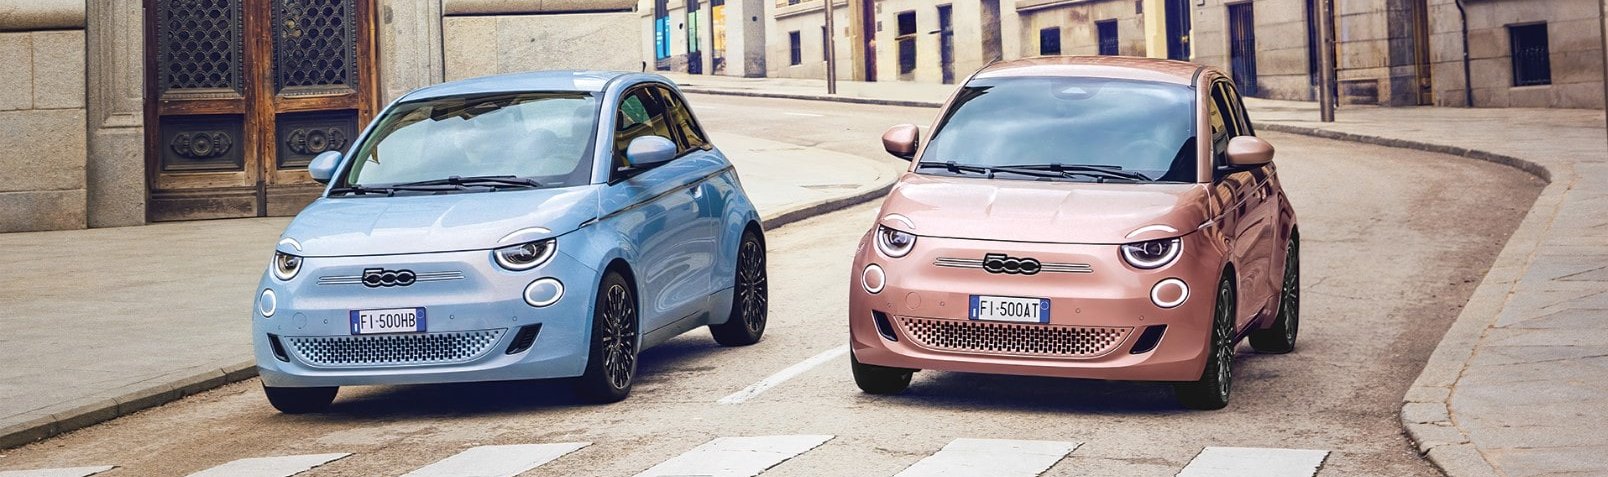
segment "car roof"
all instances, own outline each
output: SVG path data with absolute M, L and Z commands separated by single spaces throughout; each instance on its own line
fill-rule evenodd
M 554 70 L 496 75 L 459 80 L 429 86 L 415 90 L 405 95 L 400 101 L 408 101 L 455 96 L 508 92 L 565 91 L 600 93 L 605 92 L 611 82 L 622 77 L 630 76 L 671 84 L 666 78 L 651 74 L 611 71 L 571 70 Z
M 1001 78 L 1039 76 L 1108 78 L 1163 82 L 1192 86 L 1197 75 L 1208 68 L 1198 64 L 1172 60 L 1137 57 L 1109 56 L 1042 56 L 994 63 L 985 67 L 976 74 L 973 78 Z

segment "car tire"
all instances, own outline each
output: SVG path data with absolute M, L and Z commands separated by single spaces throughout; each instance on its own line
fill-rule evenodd
M 1294 350 L 1299 328 L 1299 294 L 1300 288 L 1298 238 L 1292 237 L 1288 245 L 1282 285 L 1279 297 L 1278 313 L 1273 326 L 1266 329 L 1254 331 L 1249 338 L 1250 346 L 1259 353 L 1279 354 L 1288 353 Z
M 272 387 L 264 385 L 263 391 L 271 405 L 281 413 L 290 414 L 318 413 L 327 410 L 338 393 L 339 387 Z
M 908 369 L 887 367 L 860 363 L 851 352 L 851 368 L 856 385 L 865 393 L 880 395 L 889 395 L 901 393 L 907 389 L 912 381 L 914 370 Z
M 743 233 L 736 255 L 735 278 L 731 311 L 725 323 L 709 326 L 712 335 L 716 342 L 724 346 L 747 346 L 759 342 L 765 330 L 768 313 L 768 284 L 766 270 L 766 259 L 764 246 L 756 232 L 749 230 Z
M 621 401 L 629 395 L 637 368 L 639 316 L 634 289 L 618 272 L 610 271 L 605 273 L 600 283 L 595 303 L 587 365 L 583 375 L 574 383 L 577 394 L 586 401 L 601 404 Z
M 1228 277 L 1224 277 L 1219 284 L 1212 319 L 1207 362 L 1198 381 L 1175 384 L 1175 392 L 1180 403 L 1187 408 L 1199 410 L 1213 410 L 1225 408 L 1230 400 L 1232 380 L 1232 364 L 1236 343 L 1234 339 L 1235 291 Z

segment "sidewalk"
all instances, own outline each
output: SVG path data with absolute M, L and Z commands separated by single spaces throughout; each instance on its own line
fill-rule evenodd
M 0 445 L 0 450 L 155 406 L 255 374 L 248 336 L 253 293 L 273 247 L 289 218 L 257 218 L 156 224 L 147 226 L 69 231 L 0 234 L 0 364 Z M 904 169 L 904 163 L 891 158 L 867 158 L 743 136 L 714 134 L 712 139 L 731 158 L 768 229 L 881 196 Z
M 1341 107 L 1335 123 L 1319 123 L 1316 103 L 1248 99 L 1247 105 L 1258 128 L 1458 155 L 1510 165 L 1550 181 L 1445 336 L 1404 399 L 1402 424 L 1424 455 L 1451 476 L 1608 475 L 1608 351 L 1608 144 L 1603 111 L 1589 110 Z M 826 96 L 824 80 L 776 79 L 772 80 L 679 75 L 668 75 L 692 92 L 937 107 L 954 89 L 953 85 L 839 82 L 837 96 Z

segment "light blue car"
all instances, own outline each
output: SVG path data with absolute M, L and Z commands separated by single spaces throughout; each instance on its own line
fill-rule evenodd
M 571 378 L 583 399 L 613 403 L 629 395 L 641 350 L 704 325 L 722 345 L 739 346 L 757 343 L 765 330 L 767 310 L 766 262 L 762 223 L 728 159 L 710 143 L 675 85 L 658 75 L 598 72 L 546 72 L 481 78 L 441 84 L 409 93 L 382 111 L 346 154 L 328 151 L 310 163 L 310 174 L 329 188 L 288 225 L 257 291 L 252 328 L 255 356 L 266 395 L 274 407 L 289 414 L 327 409 L 341 386 Z

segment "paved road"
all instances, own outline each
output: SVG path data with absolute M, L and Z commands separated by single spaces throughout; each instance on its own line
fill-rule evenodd
M 104 475 L 183 475 L 223 465 L 287 468 L 275 476 L 317 465 L 308 475 L 390 475 L 463 466 L 540 475 L 716 474 L 784 476 L 921 474 L 931 470 L 1021 470 L 1023 475 L 1207 475 L 1243 464 L 1276 475 L 1303 475 L 1321 464 L 1319 475 L 1435 475 L 1402 437 L 1396 416 L 1400 398 L 1539 187 L 1528 175 L 1485 162 L 1267 133 L 1279 148 L 1279 166 L 1303 222 L 1305 299 L 1302 342 L 1294 355 L 1262 356 L 1241 348 L 1233 405 L 1217 413 L 1181 411 L 1164 385 L 920 372 L 910 392 L 893 398 L 860 395 L 848 377 L 845 321 L 849 257 L 875 211 L 874 203 L 795 224 L 770 234 L 773 320 L 764 342 L 751 348 L 721 349 L 699 331 L 644 353 L 640 383 L 628 402 L 600 407 L 581 405 L 561 383 L 535 382 L 347 389 L 328 415 L 286 416 L 272 412 L 251 380 L 10 452 L 0 458 L 0 470 L 117 465 Z M 701 96 L 692 98 L 708 128 L 863 155 L 877 151 L 876 135 L 891 122 L 927 122 L 930 110 Z M 761 381 L 775 385 L 755 394 L 741 393 Z M 303 456 L 231 463 L 240 458 Z

